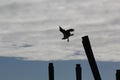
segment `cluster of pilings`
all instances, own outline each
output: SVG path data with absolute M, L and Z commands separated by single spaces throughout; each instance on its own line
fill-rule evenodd
M 88 59 L 89 64 L 94 78 L 94 80 L 101 80 L 101 78 L 98 67 L 97 68 L 96 60 L 95 60 L 93 52 L 91 46 L 88 36 L 84 36 L 83 38 L 82 36 L 82 41 L 85 52 Z M 82 80 L 82 70 L 80 64 L 76 64 L 76 69 L 75 67 L 76 71 L 76 80 Z M 53 63 L 49 63 L 49 80 L 54 80 L 54 68 Z M 120 80 L 120 70 L 116 70 L 116 80 Z
M 82 70 L 80 64 L 76 64 L 76 69 L 75 67 L 76 75 L 76 80 L 82 80 Z M 54 67 L 53 63 L 49 63 L 48 69 L 49 73 L 49 80 L 54 80 Z
M 82 80 L 82 68 L 80 64 L 76 64 L 75 70 L 76 72 L 76 80 Z M 49 75 L 49 80 L 54 80 L 54 67 L 53 63 L 49 63 L 48 69 Z M 116 70 L 116 80 L 120 80 L 120 70 Z M 94 75 L 95 75 L 95 74 L 94 73 Z

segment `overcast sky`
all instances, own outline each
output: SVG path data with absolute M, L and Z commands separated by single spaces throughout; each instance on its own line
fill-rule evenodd
M 120 26 L 120 9 L 119 0 L 114 1 L 112 0 L 68 0 L 31 0 L 27 1 L 21 0 L 1 0 L 0 7 L 0 56 L 15 57 L 20 57 L 26 60 L 63 60 L 82 59 L 86 59 L 83 48 L 82 43 L 81 37 L 87 35 L 89 35 L 95 56 L 97 60 L 108 61 L 120 61 L 120 48 L 120 36 L 119 38 L 120 29 L 119 24 Z M 70 28 L 74 28 L 75 29 L 74 36 L 70 38 L 70 42 L 68 43 L 65 41 L 61 40 L 62 36 L 58 29 L 59 27 L 57 26 L 61 26 L 66 29 Z
M 120 31 L 120 0 L 0 0 L 0 57 L 10 57 L 15 58 L 19 60 L 26 61 L 47 61 L 72 60 L 87 60 L 83 47 L 81 37 L 88 35 L 90 39 L 92 46 L 92 47 L 96 60 L 99 61 L 109 62 L 114 65 L 115 64 L 111 62 L 120 62 L 120 35 L 119 37 Z M 62 33 L 59 32 L 59 26 L 61 26 L 66 29 L 73 28 L 75 29 L 74 36 L 70 37 L 70 41 L 69 44 L 66 40 L 62 40 Z M 107 66 L 102 70 L 104 71 L 107 67 Z M 3 62 L 6 58 L 2 60 Z M 8 71 L 6 69 L 5 73 Z M 114 78 L 109 77 L 111 78 L 109 80 Z M 84 67 L 88 69 L 88 68 L 84 66 Z M 14 68 L 13 71 L 14 73 Z

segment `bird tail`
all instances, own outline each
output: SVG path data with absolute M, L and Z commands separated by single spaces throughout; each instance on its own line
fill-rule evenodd
M 70 36 L 73 36 L 75 34 L 70 34 Z

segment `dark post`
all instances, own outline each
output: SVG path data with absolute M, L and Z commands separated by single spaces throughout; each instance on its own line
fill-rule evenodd
M 101 79 L 97 65 L 94 57 L 90 43 L 88 36 L 84 36 L 83 38 L 82 36 L 82 42 L 87 56 L 89 63 L 90 66 L 95 80 L 101 80 Z
M 120 70 L 116 70 L 116 80 L 120 80 Z
M 49 70 L 49 80 L 54 80 L 54 68 L 53 63 L 49 63 L 49 68 L 48 66 Z
M 80 64 L 76 64 L 76 80 L 82 80 L 82 72 Z

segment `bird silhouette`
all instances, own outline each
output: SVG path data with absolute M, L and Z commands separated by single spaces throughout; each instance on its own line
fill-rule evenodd
M 67 39 L 67 42 L 69 42 L 69 37 L 75 35 L 70 33 L 74 31 L 74 29 L 68 29 L 66 30 L 59 26 L 60 33 L 61 31 L 63 33 L 63 37 L 62 40 Z

